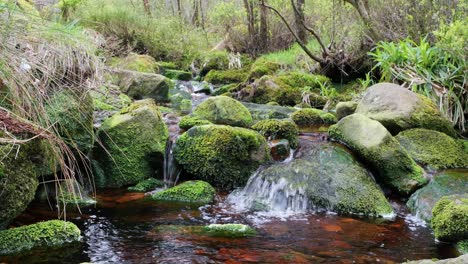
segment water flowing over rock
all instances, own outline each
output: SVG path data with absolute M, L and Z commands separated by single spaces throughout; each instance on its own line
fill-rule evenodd
M 230 195 L 228 201 L 239 210 L 267 211 L 281 215 L 285 213 L 300 213 L 309 210 L 327 210 L 344 214 L 355 214 L 371 216 L 393 216 L 393 210 L 380 189 L 372 177 L 360 163 L 343 147 L 335 144 L 325 143 L 306 144 L 302 139 L 300 155 L 291 161 L 283 163 L 277 163 L 258 171 L 252 176 L 244 189 Z

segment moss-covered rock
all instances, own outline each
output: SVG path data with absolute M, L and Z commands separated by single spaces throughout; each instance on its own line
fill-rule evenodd
M 258 233 L 254 229 L 249 226 L 242 224 L 211 224 L 203 227 L 203 232 L 208 235 L 216 237 L 223 237 L 232 238 L 247 237 L 254 236 Z
M 135 184 L 154 175 L 154 171 L 161 168 L 165 152 L 165 148 L 168 137 L 168 130 L 153 100 L 149 99 L 135 102 L 110 118 L 105 121 L 97 134 L 100 140 L 100 144 L 96 145 L 93 154 L 93 158 L 97 161 L 94 163 L 96 185 L 99 187 L 121 187 L 126 185 Z
M 404 130 L 412 128 L 425 128 L 438 131 L 443 132 L 450 136 L 456 136 L 455 131 L 449 121 L 441 115 L 436 105 L 429 99 L 421 95 L 416 94 L 398 85 L 387 83 L 380 83 L 369 88 L 366 92 L 356 108 L 356 113 L 364 115 L 383 124 L 394 136 Z
M 407 151 L 414 160 L 420 164 L 436 170 L 450 168 L 468 168 L 468 153 L 465 152 L 461 143 L 443 133 L 436 131 L 424 129 L 411 129 L 399 133 L 396 138 Z
M 94 143 L 93 116 L 93 110 L 94 110 L 92 98 L 87 93 L 83 94 L 77 94 L 69 90 L 63 90 L 52 95 L 45 108 L 52 124 L 55 124 L 59 133 L 62 138 L 69 146 L 86 154 L 92 147 Z
M 324 143 L 310 143 L 301 144 L 301 149 L 293 161 L 286 163 L 276 163 L 263 170 L 250 181 L 251 186 L 246 187 L 249 192 L 246 198 L 242 197 L 243 201 L 252 202 L 253 209 L 280 211 L 290 209 L 294 206 L 312 210 L 328 210 L 343 214 L 357 214 L 369 216 L 388 216 L 393 215 L 393 210 L 380 188 L 367 171 L 345 148 L 336 144 Z
M 287 107 L 279 106 L 278 104 L 274 105 L 268 104 L 267 105 L 263 104 L 259 104 L 243 102 L 241 103 L 248 109 L 252 116 L 254 124 L 259 121 L 269 119 L 284 119 L 288 118 L 292 113 L 296 111 L 296 109 L 292 107 Z
M 157 200 L 168 201 L 181 202 L 194 203 L 207 204 L 212 202 L 216 193 L 215 189 L 207 182 L 196 180 L 198 181 L 188 181 L 174 187 L 155 193 L 152 197 L 152 199 Z
M 202 66 L 200 72 L 200 76 L 205 76 L 209 72 L 212 70 L 223 70 L 228 68 L 229 64 L 229 55 L 227 52 L 223 51 L 217 51 L 213 52 L 210 52 L 204 55 L 202 59 Z
M 340 120 L 345 117 L 354 113 L 357 107 L 358 103 L 353 101 L 348 101 L 346 102 L 339 102 L 336 106 L 336 115 L 338 120 Z
M 280 139 L 286 139 L 289 141 L 289 145 L 293 148 L 296 148 L 298 145 L 298 134 L 299 132 L 297 127 L 292 121 L 285 119 L 286 120 L 274 119 L 270 119 L 268 120 L 259 121 L 259 122 L 252 126 L 252 129 L 257 131 L 261 134 L 266 138 L 271 140 Z
M 179 123 L 179 127 L 182 129 L 187 130 L 195 126 L 206 125 L 212 124 L 211 122 L 207 120 L 201 119 L 195 116 L 191 116 L 190 115 L 182 117 L 182 118 Z
M 52 221 L 41 222 L 26 226 L 0 231 L 0 255 L 11 255 L 35 248 L 42 247 L 59 247 L 71 242 L 76 242 L 80 240 L 80 235 L 81 233 L 78 227 L 74 223 L 57 220 L 50 220 Z
M 134 186 L 128 187 L 128 189 L 127 190 L 131 192 L 148 192 L 153 190 L 157 188 L 161 188 L 165 186 L 165 182 L 154 178 L 149 178 L 140 182 Z
M 377 179 L 381 182 L 391 187 L 395 190 L 404 195 L 408 195 L 428 182 L 423 176 L 423 171 L 411 158 L 404 148 L 399 143 L 388 131 L 383 125 L 360 114 L 353 114 L 342 119 L 335 125 L 330 127 L 329 134 L 334 139 L 343 142 L 364 160 L 372 169 Z
M 434 229 L 434 233 L 436 238 L 443 241 L 455 242 L 468 239 L 468 195 L 465 193 L 464 195 L 446 196 L 442 197 L 436 204 L 433 210 L 432 228 Z
M 180 92 L 172 95 L 171 95 L 170 99 L 171 103 L 171 107 L 176 110 L 184 114 L 187 114 L 191 112 L 192 108 L 192 101 L 185 96 L 185 93 Z
M 252 118 L 250 113 L 246 107 L 236 100 L 229 97 L 223 96 L 218 96 L 209 98 L 205 101 L 196 107 L 193 112 L 193 116 L 203 119 L 207 120 L 215 124 L 219 124 L 235 126 L 248 127 L 252 124 Z
M 249 74 L 249 80 L 252 80 L 260 78 L 263 76 L 268 75 L 272 75 L 281 68 L 281 64 L 271 61 L 269 61 L 263 58 L 260 58 L 255 61 L 252 65 Z
M 87 192 L 77 180 L 73 179 L 64 179 L 59 185 L 59 187 L 56 193 L 56 197 L 58 202 L 65 204 L 72 204 L 76 205 L 77 204 L 81 206 L 87 205 L 96 204 L 96 200 L 92 199 Z
M 143 73 L 132 71 L 120 71 L 116 72 L 119 78 L 118 84 L 122 92 L 126 94 L 130 97 L 136 100 L 151 98 L 158 102 L 169 102 L 169 90 L 174 87 L 174 83 L 168 78 L 162 75 L 149 73 Z
M 247 77 L 247 73 L 242 69 L 233 69 L 231 70 L 222 70 L 224 71 L 216 70 L 212 70 L 204 77 L 204 81 L 209 83 L 216 84 L 226 84 L 237 83 L 245 81 Z
M 229 190 L 235 187 L 244 185 L 247 181 L 251 173 L 257 169 L 262 164 L 270 160 L 269 150 L 266 141 L 259 133 L 247 129 L 216 125 L 206 125 L 202 126 L 195 126 L 178 138 L 174 152 L 174 156 L 179 163 L 185 170 L 193 175 L 196 179 L 200 179 L 208 182 L 214 186 L 222 189 Z
M 321 110 L 312 108 L 304 108 L 306 109 L 301 109 L 291 114 L 291 118 L 298 127 L 302 129 L 326 127 L 336 123 L 337 121 L 336 117 L 333 114 L 325 112 Z
M 165 70 L 163 75 L 171 79 L 184 81 L 188 81 L 192 79 L 192 74 L 193 73 L 184 71 L 176 70 Z
M 216 89 L 216 90 L 211 94 L 215 96 L 229 94 L 235 90 L 239 87 L 239 84 L 235 83 L 232 84 L 224 85 Z
M 465 240 L 458 242 L 456 246 L 458 251 L 461 253 L 459 254 L 468 254 L 468 240 Z
M 142 55 L 131 53 L 127 57 L 123 58 L 119 58 L 115 57 L 110 59 L 108 64 L 112 67 L 125 70 L 134 71 L 145 73 L 159 73 L 159 65 L 154 58 L 148 55 Z
M 330 79 L 325 76 L 321 75 L 310 74 L 299 71 L 288 71 L 278 74 L 276 79 L 287 85 L 298 88 L 308 88 L 308 89 L 316 92 L 320 92 L 320 86 L 330 83 Z
M 0 144 L 0 176 L 0 230 L 4 228 L 16 217 L 25 210 L 28 205 L 33 199 L 37 188 L 39 184 L 38 178 L 45 171 L 51 172 L 55 167 L 50 157 L 46 143 L 39 140 L 34 140 L 24 144 L 20 145 L 4 144 Z M 3 133 L 0 131 L 0 137 L 3 137 Z
M 111 85 L 107 86 L 102 86 L 90 92 L 90 96 L 91 96 L 93 100 L 94 110 L 97 111 L 116 111 L 121 109 L 124 107 L 129 105 L 132 101 L 128 96 L 122 93 L 118 87 Z
M 445 196 L 467 193 L 468 187 L 468 170 L 448 170 L 434 175 L 430 183 L 417 191 L 413 194 L 411 196 L 407 203 L 407 205 L 411 212 L 428 223 L 432 218 L 432 210 L 438 200 Z

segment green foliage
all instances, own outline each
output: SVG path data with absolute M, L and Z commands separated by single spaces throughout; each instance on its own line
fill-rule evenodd
M 57 247 L 62 246 L 67 243 L 79 241 L 81 232 L 74 223 L 57 220 L 49 220 L 51 221 L 41 222 L 34 224 L 10 229 L 2 231 L 0 231 L 0 255 L 10 255 L 20 253 L 20 252 L 40 247 Z
M 442 24 L 438 30 L 434 32 L 434 33 L 437 38 L 436 46 L 450 53 L 454 56 L 456 56 L 466 61 L 468 57 L 468 47 L 466 44 L 468 37 L 468 29 L 466 26 L 468 23 L 468 17 L 463 18 L 465 19 L 457 20 L 449 24 Z
M 196 126 L 190 129 L 177 139 L 176 146 L 174 150 L 174 156 L 180 165 L 196 179 L 200 179 L 208 182 L 214 186 L 223 190 L 231 190 L 236 187 L 242 186 L 246 183 L 252 172 L 256 170 L 260 165 L 270 160 L 268 145 L 263 137 L 257 132 L 243 128 L 215 125 L 206 125 L 202 126 Z
M 147 179 L 142 181 L 138 183 L 134 186 L 128 187 L 128 191 L 135 192 L 146 192 L 154 190 L 155 188 L 162 187 L 165 185 L 163 181 L 153 178 L 149 178 Z
M 297 126 L 292 121 L 285 119 L 284 120 L 278 119 L 269 119 L 267 120 L 263 120 L 259 122 L 252 126 L 252 129 L 257 131 L 261 134 L 266 138 L 271 140 L 280 139 L 287 139 L 291 147 L 295 149 L 298 145 L 298 134 L 299 132 Z
M 444 196 L 439 200 L 433 209 L 432 227 L 434 230 L 435 237 L 440 240 L 445 241 L 455 242 L 468 239 L 468 198 L 465 196 L 459 196 L 456 195 L 452 196 Z
M 438 104 L 443 114 L 462 130 L 465 131 L 465 119 L 464 115 L 468 110 L 468 94 L 465 88 L 467 82 L 466 67 L 466 59 L 452 54 L 449 52 L 436 46 L 432 46 L 424 39 L 417 43 L 407 39 L 397 43 L 387 42 L 380 42 L 374 51 L 370 53 L 382 75 L 381 81 L 392 81 L 409 84 L 411 89 L 415 92 L 422 94 L 430 98 L 434 102 Z
M 157 200 L 166 201 L 181 202 L 203 204 L 207 204 L 212 202 L 216 193 L 215 189 L 207 182 L 196 180 L 198 181 L 188 181 L 174 187 L 155 193 L 152 197 L 152 199 Z

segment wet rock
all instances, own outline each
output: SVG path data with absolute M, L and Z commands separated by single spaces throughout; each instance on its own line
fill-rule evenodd
M 456 258 L 447 259 L 441 260 L 432 260 L 426 259 L 427 260 L 422 260 L 410 261 L 404 263 L 406 264 L 463 264 L 468 263 L 468 253 L 467 255 L 463 255 Z
M 169 96 L 169 91 L 175 85 L 172 81 L 166 77 L 158 74 L 144 73 L 137 72 L 133 71 L 121 71 L 116 72 L 119 77 L 119 81 L 118 84 L 122 92 L 126 94 L 133 99 L 137 100 L 150 98 L 154 99 L 157 103 L 165 102 L 169 102 L 168 94 Z
M 356 109 L 356 113 L 364 115 L 383 124 L 394 136 L 404 130 L 412 128 L 425 128 L 442 132 L 450 136 L 456 136 L 455 131 L 449 121 L 441 115 L 436 105 L 429 99 L 421 95 L 416 94 L 398 85 L 387 83 L 380 83 L 368 88 L 362 99 L 359 103 Z
M 282 119 L 289 118 L 290 114 L 291 114 L 297 110 L 292 107 L 285 107 L 277 105 L 271 105 L 250 103 L 242 102 L 243 105 L 248 109 L 252 116 L 254 123 L 262 120 L 271 119 Z
M 261 134 L 268 140 L 275 140 L 286 139 L 291 147 L 292 148 L 297 148 L 298 144 L 298 136 L 299 132 L 297 127 L 293 121 L 285 119 L 281 120 L 282 119 L 269 119 L 267 120 L 263 120 L 258 122 L 252 126 L 252 129 L 257 131 Z
M 57 192 L 57 201 L 64 204 L 77 204 L 81 206 L 96 204 L 96 200 L 92 199 L 87 192 L 77 180 L 73 179 L 65 179 L 60 183 L 59 188 Z
M 154 178 L 150 178 L 140 182 L 134 186 L 128 187 L 128 191 L 135 192 L 148 192 L 153 190 L 157 188 L 161 188 L 165 185 L 163 181 Z
M 229 97 L 223 96 L 215 96 L 217 97 L 212 97 L 203 102 L 194 109 L 192 115 L 200 119 L 207 120 L 215 124 L 235 126 L 245 127 L 249 127 L 252 123 L 252 118 L 250 113 L 247 108 L 237 101 Z
M 212 202 L 216 193 L 215 189 L 208 183 L 203 181 L 188 181 L 174 187 L 155 193 L 151 198 L 155 200 L 168 201 L 179 202 L 192 203 L 207 204 Z
M 236 238 L 243 237 L 247 237 L 254 236 L 257 232 L 252 228 L 246 225 L 242 224 L 211 224 L 204 227 L 203 228 L 203 232 L 210 236 L 219 237 Z
M 335 125 L 330 128 L 329 133 L 331 138 L 343 142 L 349 147 L 367 163 L 375 173 L 377 180 L 391 187 L 403 195 L 409 195 L 418 188 L 426 184 L 427 180 L 424 178 L 422 169 L 414 162 L 406 151 L 382 124 L 367 117 L 359 114 L 353 114 L 342 119 Z
M 468 194 L 466 193 L 461 195 L 444 196 L 437 202 L 433 209 L 433 217 L 431 222 L 435 237 L 440 241 L 456 242 L 468 239 Z
M 283 161 L 287 159 L 290 155 L 291 148 L 289 144 L 288 140 L 282 139 L 284 140 L 274 140 L 270 142 L 269 141 L 269 145 L 271 150 L 271 155 L 274 161 Z
M 196 126 L 190 129 L 177 139 L 174 155 L 179 164 L 196 179 L 204 180 L 216 187 L 221 189 L 228 190 L 238 186 L 243 186 L 247 181 L 252 172 L 256 170 L 260 165 L 270 160 L 269 148 L 265 139 L 257 132 L 243 128 L 232 127 L 219 125 L 205 125 L 201 126 Z
M 396 138 L 407 151 L 414 160 L 420 164 L 435 170 L 451 168 L 468 168 L 468 152 L 464 151 L 462 143 L 457 141 L 443 133 L 431 130 L 423 129 L 412 129 L 400 132 Z
M 179 127 L 182 129 L 187 130 L 195 126 L 206 125 L 212 124 L 210 121 L 198 118 L 199 117 L 192 116 L 188 115 L 190 116 L 184 116 L 181 120 L 179 124 Z
M 434 206 L 438 200 L 445 196 L 460 194 L 460 195 L 468 192 L 468 170 L 448 170 L 435 175 L 429 184 L 415 192 L 408 200 L 407 205 L 411 212 L 427 222 L 430 222 L 432 218 L 432 211 Z
M 44 247 L 59 247 L 71 242 L 76 242 L 80 240 L 80 231 L 74 223 L 57 220 L 52 220 L 50 221 L 42 222 L 35 224 L 10 229 L 2 231 L 0 231 L 0 255 L 10 255 L 15 254 L 35 248 Z
M 336 117 L 333 114 L 325 112 L 321 110 L 312 108 L 307 108 L 305 109 L 301 109 L 291 114 L 291 119 L 294 121 L 301 131 L 318 130 L 318 131 L 327 130 L 328 126 L 336 123 L 337 121 Z
M 336 115 L 338 120 L 340 120 L 345 117 L 349 115 L 354 114 L 358 104 L 358 102 L 350 101 L 346 102 L 339 102 L 336 106 Z
M 163 120 L 159 111 L 153 100 L 149 99 L 135 102 L 110 118 L 105 121 L 97 134 L 100 140 L 101 144 L 96 145 L 93 152 L 96 187 L 120 187 L 137 183 L 154 175 L 156 170 L 160 170 L 165 153 L 166 142 L 169 136 L 167 127 Z

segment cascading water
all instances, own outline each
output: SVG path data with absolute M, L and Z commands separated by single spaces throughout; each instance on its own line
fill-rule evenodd
M 166 150 L 164 160 L 163 178 L 165 183 L 165 188 L 169 188 L 174 186 L 177 184 L 180 174 L 182 170 L 181 169 L 177 164 L 173 155 L 173 150 L 175 146 L 175 142 L 174 142 L 170 139 L 169 139 L 166 145 Z

